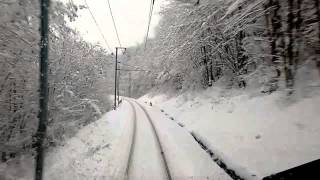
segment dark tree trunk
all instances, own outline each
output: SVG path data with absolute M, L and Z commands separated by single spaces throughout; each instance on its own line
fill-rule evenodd
M 205 70 L 205 77 L 206 85 L 210 86 L 210 85 L 209 81 L 210 83 L 209 68 L 207 56 L 207 51 L 205 46 L 203 46 L 202 49 L 203 59 Z
M 214 75 L 214 65 L 213 60 L 214 59 L 210 58 L 210 74 L 211 82 L 210 86 L 212 86 L 212 82 L 213 83 L 215 78 Z
M 269 83 L 270 88 L 267 92 L 271 93 L 272 92 L 278 89 L 278 82 L 281 75 L 281 71 L 279 66 L 280 64 L 280 59 L 281 53 L 279 50 L 278 42 L 279 38 L 281 38 L 282 35 L 281 30 L 281 18 L 279 14 L 278 14 L 280 9 L 280 5 L 278 0 L 269 0 L 269 3 L 265 6 L 266 9 L 271 8 L 271 11 L 269 15 L 268 13 L 267 20 L 267 24 L 270 28 L 268 30 L 270 44 L 271 62 L 273 68 L 275 72 L 275 76 L 271 79 L 270 84 Z
M 320 54 L 320 9 L 319 4 L 320 6 L 319 0 L 314 0 L 314 4 L 316 11 L 316 17 L 318 25 L 318 41 L 316 49 L 316 55 L 317 55 L 315 59 L 317 68 L 318 68 L 319 72 L 320 75 L 320 56 L 319 58 Z
M 216 61 L 215 60 L 214 67 L 214 73 L 213 77 L 214 76 L 213 80 L 216 81 L 222 76 L 222 69 L 218 62 Z M 217 38 L 214 38 L 214 40 L 215 44 L 219 44 L 219 42 Z M 217 55 L 221 61 L 222 57 L 221 54 L 218 52 Z
M 247 74 L 247 70 L 246 66 L 248 61 L 248 57 L 245 55 L 245 51 L 243 47 L 243 41 L 246 35 L 244 31 L 242 30 L 238 33 L 237 38 L 237 70 L 238 70 L 240 75 L 245 74 Z M 240 11 L 241 11 L 242 7 L 241 6 L 237 9 Z
M 319 0 L 314 0 L 314 4 L 316 11 L 316 16 L 318 24 L 318 41 L 320 45 L 320 9 L 319 4 L 320 6 Z
M 247 74 L 247 70 L 246 66 L 248 61 L 248 57 L 245 55 L 245 51 L 243 47 L 243 41 L 245 37 L 245 33 L 244 31 L 240 31 L 238 35 L 237 52 L 237 66 L 239 67 L 237 67 L 240 72 L 240 74 Z
M 7 161 L 7 157 L 6 152 L 1 152 L 1 162 L 6 162 Z
M 246 67 L 248 59 L 244 52 L 246 52 L 245 51 L 243 47 L 243 39 L 245 38 L 245 34 L 244 31 L 240 31 L 238 35 L 237 36 L 236 44 L 237 46 L 237 58 L 236 63 L 238 74 L 239 75 L 247 74 L 247 69 Z M 242 88 L 246 87 L 246 83 L 244 79 L 242 78 L 238 79 L 238 83 L 237 81 L 239 87 Z
M 295 38 L 297 46 L 294 52 L 295 59 L 294 66 L 294 71 L 296 74 L 299 62 L 299 58 L 301 42 L 302 33 L 301 32 L 301 25 L 303 20 L 301 14 L 301 9 L 302 1 L 304 0 L 297 0 L 296 16 L 295 27 L 296 31 Z
M 206 47 L 206 57 L 208 62 L 209 78 L 209 84 L 207 85 L 212 86 L 212 84 L 214 80 L 214 72 L 213 72 L 214 70 L 213 59 L 211 55 L 208 53 L 212 51 L 211 50 L 209 46 L 207 49 Z
M 288 0 L 288 9 L 287 26 L 287 33 L 288 41 L 286 49 L 286 56 L 287 60 L 285 64 L 284 63 L 285 69 L 286 83 L 286 87 L 292 89 L 292 88 L 294 84 L 293 70 L 294 68 L 294 56 L 293 52 L 294 44 L 293 36 L 294 22 L 294 15 L 293 10 L 294 12 L 294 7 L 293 0 Z

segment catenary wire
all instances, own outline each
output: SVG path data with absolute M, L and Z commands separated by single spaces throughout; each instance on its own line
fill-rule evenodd
M 86 0 L 84 0 L 85 3 L 91 15 L 91 16 L 95 23 L 101 35 L 104 40 L 104 41 L 108 48 L 111 53 L 112 51 L 105 37 L 102 32 L 102 31 L 97 22 L 88 4 Z
M 151 0 L 150 8 L 149 13 L 149 17 L 148 22 L 147 31 L 145 39 L 145 50 L 147 46 L 149 32 L 150 28 L 151 21 L 153 9 L 154 4 L 155 0 Z
M 112 11 L 111 4 L 110 6 L 110 2 L 111 1 L 107 0 L 108 5 L 111 17 L 112 17 L 113 24 L 116 34 L 118 42 L 120 47 L 122 47 L 121 42 L 119 36 L 119 35 L 115 21 Z

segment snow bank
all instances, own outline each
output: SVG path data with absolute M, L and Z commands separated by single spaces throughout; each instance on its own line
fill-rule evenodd
M 74 137 L 66 141 L 63 146 L 54 147 L 45 153 L 44 180 L 63 180 L 78 179 L 76 180 L 87 179 L 108 179 L 112 171 L 118 164 L 113 158 L 119 140 L 123 141 L 123 131 L 127 126 L 126 120 L 131 120 L 132 111 L 127 103 L 123 103 L 120 107 L 118 111 L 111 111 L 102 116 L 102 118 L 84 127 L 82 127 Z M 26 155 L 13 159 L 6 163 L 0 163 L 0 179 L 9 180 L 33 180 L 34 170 L 34 158 L 30 155 Z
M 126 123 L 124 120 L 130 120 L 131 110 L 128 104 L 123 104 L 118 111 L 112 111 L 106 114 L 99 120 L 90 124 L 79 131 L 76 136 L 71 139 L 62 147 L 57 148 L 48 153 L 45 163 L 45 172 L 44 179 L 49 180 L 62 180 L 75 179 L 79 180 L 84 179 L 108 179 L 109 173 L 114 166 L 113 159 L 114 154 L 113 152 L 120 137 L 122 137 L 123 129 Z
M 298 96 L 303 99 L 289 98 L 281 92 L 274 93 L 270 95 L 250 94 L 241 91 L 213 88 L 199 93 L 186 93 L 175 98 L 167 99 L 163 95 L 150 98 L 145 96 L 140 100 L 145 101 L 151 101 L 166 113 L 173 117 L 178 122 L 184 125 L 190 131 L 194 132 L 207 142 L 224 160 L 229 161 L 225 163 L 240 171 L 244 168 L 258 177 L 262 177 L 300 165 L 320 158 L 320 113 L 319 109 L 320 105 L 320 97 L 319 93 L 313 93 L 313 95 L 304 97 Z

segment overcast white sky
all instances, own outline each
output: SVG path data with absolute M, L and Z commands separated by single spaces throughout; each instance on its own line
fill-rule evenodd
M 119 35 L 122 46 L 125 47 L 133 46 L 144 41 L 144 38 L 146 34 L 150 4 L 150 0 L 110 0 L 111 7 L 112 9 Z M 116 36 L 108 6 L 107 0 L 87 0 L 87 2 L 111 48 L 119 46 Z M 79 11 L 79 18 L 71 25 L 74 27 L 81 33 L 85 40 L 92 42 L 99 42 L 103 46 L 107 48 L 104 41 L 101 36 L 88 10 L 84 9 Z M 155 26 L 158 24 L 160 17 L 159 15 L 160 7 L 164 5 L 168 0 L 155 0 L 155 4 L 151 23 L 151 27 L 149 35 L 152 37 L 154 35 L 153 31 Z M 74 3 L 78 5 L 85 5 L 84 0 L 73 0 Z M 69 0 L 62 0 L 61 1 L 66 2 Z

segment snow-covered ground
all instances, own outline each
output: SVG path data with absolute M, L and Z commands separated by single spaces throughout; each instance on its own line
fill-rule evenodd
M 213 180 L 217 179 L 222 180 L 232 180 L 216 163 L 211 160 L 209 155 L 200 147 L 187 130 L 179 126 L 169 118 L 164 115 L 159 108 L 151 107 L 144 106 L 152 118 L 154 124 L 159 136 L 159 138 L 163 147 L 163 150 L 167 158 L 168 165 L 173 180 Z
M 63 146 L 55 147 L 46 152 L 45 158 L 44 179 L 47 180 L 68 180 L 73 179 L 77 180 L 88 179 L 109 179 L 107 176 L 111 174 L 107 172 L 113 171 L 111 165 L 113 166 L 116 155 L 114 155 L 120 153 L 112 151 L 118 144 L 119 139 L 123 139 L 127 135 L 123 133 L 127 125 L 126 120 L 130 120 L 132 112 L 128 104 L 123 104 L 119 109 L 119 111 L 111 111 L 102 116 L 102 118 L 84 127 L 72 138 L 66 141 Z M 20 158 L 11 160 L 9 162 L 0 164 L 0 179 L 9 180 L 32 180 L 34 172 L 33 158 L 30 154 L 29 156 L 21 156 Z
M 108 112 L 99 120 L 84 127 L 72 138 L 66 141 L 63 146 L 59 146 L 51 149 L 46 153 L 44 173 L 44 179 L 49 180 L 67 180 L 71 179 L 82 180 L 92 179 L 101 180 L 122 180 L 127 178 L 132 179 L 144 180 L 155 179 L 168 179 L 169 173 L 173 180 L 188 179 L 213 179 L 230 180 L 231 178 L 220 167 L 215 164 L 189 133 L 164 115 L 159 109 L 145 105 L 140 105 L 132 100 L 125 100 L 117 110 Z M 33 179 L 34 168 L 32 156 L 24 159 L 16 160 L 16 162 L 20 163 L 19 167 L 12 162 L 1 165 L 0 172 L 4 172 L 4 179 L 10 179 L 29 180 Z M 162 161 L 162 154 L 165 158 L 166 162 Z
M 154 105 L 164 110 L 164 114 L 178 122 L 184 125 L 187 130 L 195 134 L 217 155 L 231 168 L 237 171 L 237 173 L 243 176 L 255 178 L 259 178 L 303 164 L 320 158 L 320 113 L 319 109 L 320 105 L 320 96 L 319 86 L 315 86 L 316 91 L 305 96 L 297 95 L 293 95 L 289 98 L 281 91 L 268 95 L 239 90 L 228 90 L 216 88 L 210 88 L 201 92 L 188 92 L 176 97 L 168 98 L 164 95 L 150 96 L 147 95 L 139 99 L 142 101 L 151 101 Z
M 131 99 L 124 100 L 118 110 L 108 112 L 99 120 L 84 127 L 72 138 L 65 142 L 64 146 L 60 146 L 52 149 L 46 153 L 44 179 L 48 180 L 91 179 L 123 179 L 122 175 L 126 175 L 127 164 L 132 146 L 132 161 L 129 170 L 129 177 L 139 177 L 143 176 L 147 179 L 152 176 L 157 176 L 162 171 L 161 167 L 154 171 L 148 169 L 156 167 L 157 162 L 153 154 L 159 154 L 160 149 L 151 150 L 151 145 L 157 146 L 148 119 L 142 107 L 147 111 L 153 123 L 161 145 L 172 179 L 224 179 L 229 180 L 230 178 L 210 157 L 193 138 L 190 133 L 191 132 L 221 160 L 232 170 L 245 179 L 258 179 L 320 158 L 320 110 L 320 96 L 319 85 L 313 83 L 313 88 L 310 92 L 298 91 L 289 97 L 282 91 L 275 92 L 269 95 L 240 90 L 228 90 L 215 87 L 199 92 L 187 92 L 176 97 L 169 98 L 163 95 L 151 96 L 146 95 L 139 100 L 141 107 Z M 24 157 L 0 165 L 0 178 L 8 179 L 31 180 L 33 175 L 33 165 L 32 157 Z M 134 124 L 137 120 L 136 129 L 134 134 Z M 14 163 L 20 162 L 19 167 Z M 150 101 L 153 105 L 149 106 Z
M 57 148 L 48 153 L 45 166 L 45 174 L 44 179 L 49 180 L 55 180 L 74 179 L 78 180 L 97 179 L 97 180 L 104 179 L 108 179 L 109 173 L 112 167 L 115 155 L 120 153 L 113 151 L 117 145 L 118 140 L 123 138 L 124 128 L 126 128 L 127 120 L 130 121 L 132 117 L 132 111 L 128 104 L 123 104 L 118 111 L 111 111 L 107 113 L 99 120 L 81 129 L 77 135 L 71 139 L 67 141 L 64 147 Z
M 128 178 L 133 179 L 145 180 L 152 179 L 167 179 L 165 169 L 160 154 L 160 150 L 157 144 L 156 137 L 147 116 L 141 107 L 146 109 L 154 125 L 166 158 L 172 179 L 217 179 L 230 180 L 231 178 L 219 167 L 218 167 L 193 139 L 193 138 L 188 132 L 166 117 L 159 109 L 147 107 L 144 105 L 140 106 L 132 100 L 125 100 L 117 111 L 112 111 L 108 113 L 96 122 L 91 124 L 80 130 L 78 134 L 67 142 L 64 147 L 57 148 L 48 153 L 48 157 L 46 160 L 45 179 L 52 180 L 77 179 L 108 179 L 119 180 L 125 179 L 126 173 L 127 163 L 129 163 Z M 131 162 L 129 159 L 130 151 L 132 151 Z M 133 127 L 136 122 L 136 129 Z

